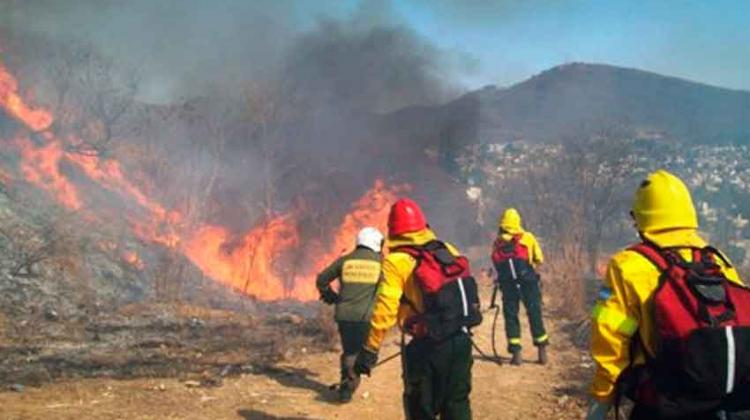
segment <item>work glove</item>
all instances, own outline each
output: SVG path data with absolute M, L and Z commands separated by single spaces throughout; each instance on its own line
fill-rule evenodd
M 592 400 L 589 404 L 587 412 L 586 420 L 605 420 L 609 411 L 611 407 L 611 404 L 594 400 Z
M 359 375 L 366 374 L 364 375 L 370 376 L 372 370 L 377 363 L 378 357 L 378 353 L 365 348 L 359 352 L 355 361 L 353 369 L 356 374 Z
M 334 291 L 330 287 L 325 289 L 320 292 L 320 300 L 329 305 L 338 303 L 340 299 L 340 296 Z

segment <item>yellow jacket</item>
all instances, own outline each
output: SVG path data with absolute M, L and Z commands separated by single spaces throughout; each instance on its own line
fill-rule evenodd
M 529 253 L 529 262 L 535 267 L 539 265 L 543 262 L 544 258 L 540 245 L 534 235 L 530 232 L 519 229 L 518 231 L 513 232 L 509 232 L 501 230 L 499 233 L 499 237 L 504 241 L 511 241 L 515 235 L 520 234 L 522 235 L 519 241 L 519 243 L 527 248 Z
M 592 316 L 591 353 L 596 365 L 596 371 L 592 383 L 591 392 L 594 398 L 603 402 L 611 402 L 614 396 L 615 384 L 622 371 L 630 365 L 630 342 L 637 330 L 646 352 L 653 356 L 655 352 L 655 340 L 653 328 L 653 319 L 649 303 L 651 297 L 657 286 L 660 273 L 652 263 L 639 253 L 627 250 L 623 250 L 614 255 L 610 261 L 599 297 Z M 667 231 L 645 234 L 646 239 L 661 247 L 703 247 L 707 244 L 694 229 L 675 229 Z M 727 278 L 731 281 L 741 284 L 741 280 L 734 268 L 725 266 L 719 261 Z M 645 359 L 642 353 L 634 356 L 633 365 L 643 364 Z M 688 261 L 692 259 L 691 252 L 686 249 L 679 252 Z
M 421 291 L 413 278 L 412 273 L 416 266 L 416 259 L 405 253 L 392 250 L 398 247 L 408 245 L 422 245 L 437 238 L 430 228 L 388 239 L 387 247 L 392 251 L 382 261 L 382 279 L 378 288 L 370 324 L 370 330 L 365 347 L 374 352 L 378 351 L 389 329 L 398 321 L 399 327 L 403 328 L 405 320 L 416 314 L 411 306 L 400 301 L 403 294 L 418 311 L 423 310 L 423 303 Z M 451 244 L 445 244 L 454 255 L 459 255 L 458 251 Z

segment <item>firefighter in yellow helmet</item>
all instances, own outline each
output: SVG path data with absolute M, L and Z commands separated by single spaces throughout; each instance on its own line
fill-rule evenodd
M 538 362 L 545 365 L 547 361 L 546 347 L 548 343 L 548 338 L 544 325 L 542 314 L 542 299 L 539 276 L 536 269 L 542 262 L 544 258 L 538 242 L 533 234 L 522 227 L 520 214 L 515 208 L 507 208 L 498 222 L 498 236 L 493 245 L 491 257 L 497 273 L 496 283 L 502 295 L 503 311 L 508 349 L 512 356 L 511 364 L 518 365 L 522 364 L 521 347 L 521 328 L 518 316 L 520 301 L 524 304 L 529 320 L 533 342 L 538 350 Z
M 653 301 L 663 273 L 646 254 L 637 251 L 646 245 L 657 252 L 667 250 L 687 262 L 693 261 L 694 251 L 708 246 L 698 233 L 698 219 L 689 191 L 681 180 L 667 171 L 659 170 L 650 174 L 636 191 L 631 214 L 643 243 L 616 253 L 611 259 L 592 316 L 591 352 L 596 368 L 591 387 L 592 400 L 588 412 L 588 420 L 602 420 L 622 394 L 635 399 L 635 406 L 630 419 L 663 419 L 663 411 L 643 402 L 645 372 L 651 372 L 646 367 L 647 360 L 654 361 L 658 347 L 655 323 Z M 716 269 L 731 282 L 741 284 L 738 274 L 723 256 L 715 259 Z M 692 414 L 681 419 L 722 419 L 714 411 L 703 415 Z M 642 374 L 631 375 L 634 371 Z

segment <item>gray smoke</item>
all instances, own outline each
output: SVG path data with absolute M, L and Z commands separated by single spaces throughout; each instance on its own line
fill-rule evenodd
M 444 100 L 452 90 L 449 62 L 443 59 L 441 52 L 405 27 L 396 25 L 381 25 L 363 28 L 356 24 L 347 22 L 323 21 L 316 30 L 300 38 L 294 45 L 286 59 L 283 78 L 290 84 L 289 88 L 316 103 L 321 103 L 339 108 L 372 112 L 384 112 L 415 104 L 429 104 Z
M 339 2 L 309 2 L 285 0 L 222 0 L 209 2 L 200 0 L 132 0 L 127 2 L 94 0 L 0 0 L 0 28 L 14 36 L 45 36 L 60 42 L 79 42 L 90 44 L 103 55 L 115 57 L 125 65 L 135 69 L 141 77 L 138 96 L 147 101 L 166 102 L 208 91 L 236 92 L 238 87 L 249 81 L 265 81 L 282 73 L 288 83 L 307 91 L 342 100 L 356 107 L 380 110 L 441 98 L 445 90 L 437 87 L 449 77 L 439 51 L 407 29 L 399 26 L 386 1 L 365 1 L 352 8 Z M 372 101 L 365 105 L 358 95 L 366 96 Z
M 66 45 L 84 44 L 138 73 L 138 100 L 168 105 L 166 109 L 185 107 L 178 122 L 164 121 L 136 140 L 123 136 L 123 140 L 159 143 L 170 160 L 170 173 L 154 177 L 163 180 L 162 190 L 176 190 L 169 185 L 185 185 L 188 179 L 217 179 L 211 190 L 214 205 L 206 211 L 212 221 L 245 227 L 269 210 L 258 204 L 272 185 L 274 210 L 282 211 L 291 207 L 305 208 L 314 221 L 309 224 L 322 232 L 321 220 L 338 223 L 334 216 L 348 211 L 348 205 L 372 185 L 376 177 L 395 183 L 419 181 L 411 176 L 422 169 L 415 162 L 424 160 L 424 139 L 409 138 L 410 147 L 401 149 L 402 140 L 383 127 L 380 115 L 406 106 L 436 104 L 456 96 L 461 89 L 455 76 L 466 68 L 465 56 L 436 47 L 398 19 L 385 1 L 362 1 L 354 7 L 335 2 L 221 0 L 212 2 L 196 0 L 133 0 L 126 2 L 91 0 L 46 0 L 26 1 L 0 0 L 0 45 L 8 33 L 22 54 L 41 49 L 23 47 L 37 44 Z M 269 122 L 257 121 L 248 106 L 255 94 L 271 98 L 259 103 L 279 111 Z M 226 138 L 221 150 L 213 152 L 209 142 L 218 135 Z M 218 175 L 212 175 L 212 153 L 218 153 L 222 164 Z M 46 53 L 37 53 L 34 59 L 45 65 Z M 153 117 L 160 106 L 143 108 Z

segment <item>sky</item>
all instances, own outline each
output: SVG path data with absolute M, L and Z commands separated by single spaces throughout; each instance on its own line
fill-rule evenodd
M 496 1 L 404 0 L 393 3 L 396 13 L 418 32 L 445 49 L 463 51 L 476 59 L 479 68 L 465 78 L 468 84 L 476 87 L 485 84 L 508 85 L 565 62 L 594 62 L 638 68 L 730 88 L 750 90 L 750 1 L 736 0 L 691 1 L 589 0 L 510 0 Z
M 440 52 L 462 89 L 468 90 L 490 85 L 506 86 L 522 81 L 551 67 L 569 62 L 602 63 L 636 68 L 729 88 L 750 90 L 750 0 L 689 1 L 685 0 L 379 0 L 143 0 L 0 0 L 0 26 L 48 33 L 54 36 L 84 38 L 111 55 L 119 56 L 145 70 L 144 85 L 153 92 L 168 92 L 178 80 L 200 80 L 215 71 L 220 78 L 235 77 L 239 79 L 258 73 L 276 71 L 272 64 L 297 36 L 318 27 L 321 21 L 333 19 L 363 26 L 382 24 L 404 26 Z

